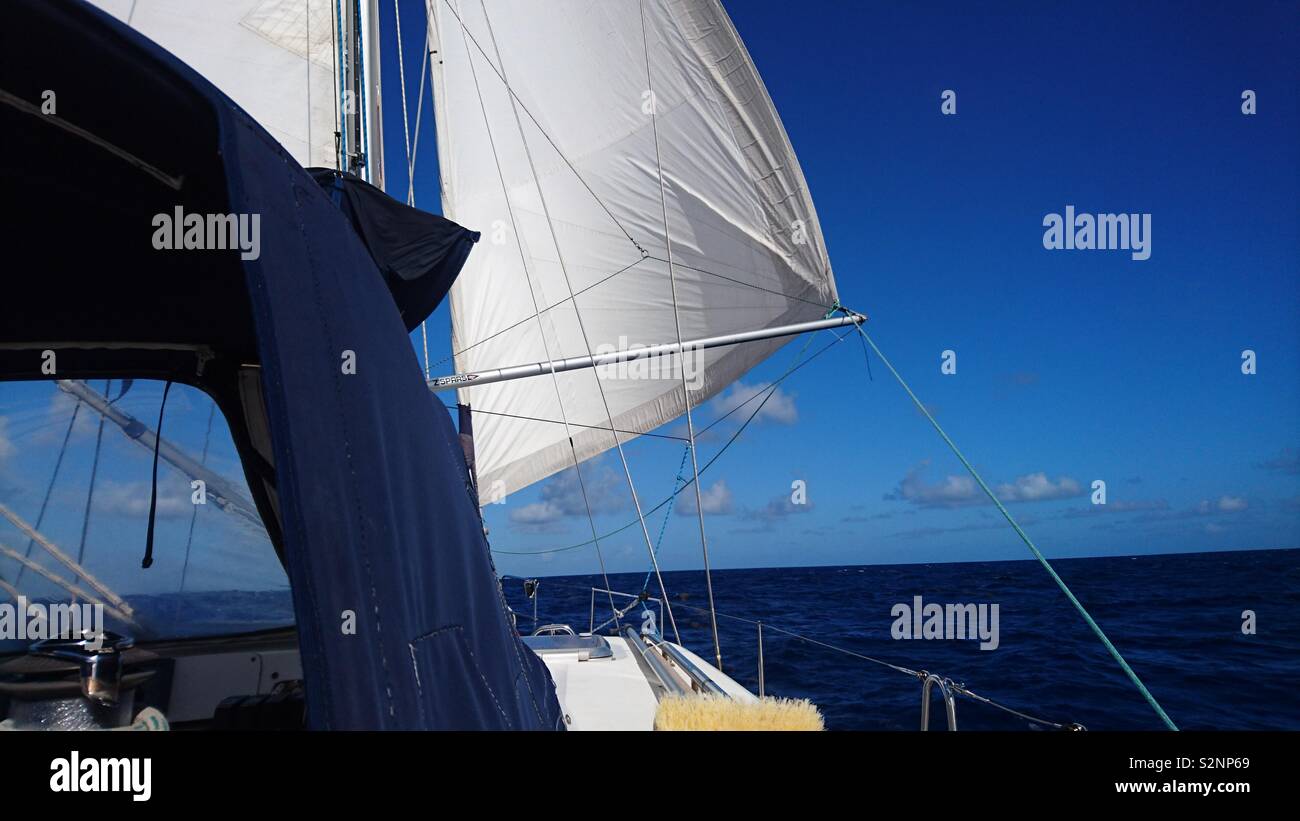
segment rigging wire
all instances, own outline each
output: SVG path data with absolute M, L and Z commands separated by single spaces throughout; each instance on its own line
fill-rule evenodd
M 336 170 L 341 172 L 347 169 L 346 161 L 347 139 L 345 118 L 347 109 L 341 104 L 344 84 L 342 5 L 342 0 L 333 0 L 335 19 L 331 21 L 336 47 L 335 53 L 336 69 L 333 73 L 335 77 L 335 115 L 336 129 L 335 133 L 336 151 Z
M 456 19 L 464 37 L 481 53 L 489 66 L 501 81 L 506 91 L 518 109 L 522 109 L 563 161 L 624 235 L 644 257 L 646 251 L 629 233 L 595 192 L 534 116 L 517 96 L 504 76 L 503 68 L 499 70 L 471 32 L 449 0 L 443 1 Z M 467 58 L 472 71 L 473 63 L 472 57 Z M 487 17 L 486 6 L 483 6 L 485 21 Z M 482 103 L 482 98 L 480 93 L 480 103 Z M 491 27 L 489 22 L 489 32 Z
M 412 167 L 412 154 L 405 77 L 400 8 L 399 0 L 393 0 L 396 30 L 399 71 L 400 96 L 402 105 L 404 138 L 407 170 L 408 174 L 408 189 L 407 204 L 413 206 L 413 183 L 411 179 Z
M 666 200 L 666 190 L 660 149 L 656 110 L 657 106 L 654 93 L 648 40 L 646 36 L 644 1 L 639 6 L 648 89 L 650 94 L 650 113 L 664 229 L 664 235 L 680 368 L 682 389 L 689 442 L 687 446 L 690 453 L 693 472 L 693 482 L 698 522 L 716 663 L 721 671 L 722 662 L 716 615 L 714 611 L 714 597 L 704 515 L 690 393 L 687 375 L 687 353 L 684 349 L 676 279 Z M 652 559 L 656 551 L 652 550 Z
M 997 508 L 1066 597 L 1079 613 L 1123 671 L 1168 728 L 1177 731 L 1177 727 L 1100 627 L 1015 519 L 956 445 L 871 338 L 860 325 L 854 325 L 857 331 L 881 360 L 915 404 Z
M 513 103 L 518 99 L 511 90 L 512 110 L 528 162 L 533 182 L 538 192 L 540 205 L 549 230 L 567 292 L 572 296 L 574 292 L 563 250 L 556 234 L 554 222 L 549 207 L 518 112 L 518 107 Z M 639 499 L 621 439 L 615 432 L 613 438 L 639 520 L 645 543 L 658 579 L 663 597 L 667 600 L 667 594 L 653 549 Z M 510 87 L 504 72 L 504 66 L 486 5 L 482 5 L 483 15 L 494 50 L 501 65 L 500 76 L 508 91 Z M 573 303 L 574 315 L 588 356 L 593 355 L 593 349 L 576 298 Z M 612 432 L 616 427 L 611 408 L 601 380 L 597 374 L 595 382 Z M 680 640 L 676 623 L 669 603 L 667 607 L 667 614 L 675 636 Z M 577 465 L 576 447 L 570 436 L 570 444 Z M 552 373 L 558 395 L 558 378 L 552 365 Z M 542 330 L 540 315 L 534 296 L 535 309 L 538 313 L 539 330 Z M 590 523 L 595 537 L 594 518 Z
M 186 582 L 188 567 L 190 560 L 193 537 L 195 529 L 198 509 L 199 505 L 192 505 L 193 509 L 188 532 L 182 570 L 179 584 L 178 593 L 184 591 Z M 215 401 L 210 406 L 205 435 L 203 448 L 200 460 L 200 465 L 205 466 L 209 450 L 216 407 Z
M 726 451 L 739 437 L 774 393 L 777 386 L 796 371 L 808 364 L 835 345 L 849 336 L 852 332 L 848 331 L 837 335 L 835 339 L 803 361 L 793 365 L 779 377 L 752 397 L 731 410 L 702 430 L 701 434 L 718 424 L 742 407 L 762 397 L 762 401 L 715 455 L 710 458 L 700 470 L 701 474 L 705 473 Z M 493 549 L 494 553 L 505 555 L 540 555 L 565 552 L 585 547 L 593 543 L 590 540 L 564 547 L 535 551 L 510 551 Z M 688 487 L 693 480 L 688 480 L 682 488 L 650 509 L 647 514 L 652 514 L 670 503 L 674 497 Z M 601 535 L 601 539 L 606 539 L 636 525 L 635 520 Z
M 669 498 L 668 503 L 654 549 L 656 557 L 660 550 L 673 507 L 673 501 L 678 492 L 678 485 L 685 481 L 683 475 L 686 461 L 689 454 L 689 444 L 683 452 L 682 459 L 675 477 L 673 491 Z M 653 571 L 648 571 L 642 585 L 642 590 L 648 590 Z
M 608 281 L 645 261 L 648 257 L 643 257 L 622 268 L 579 290 L 571 295 L 541 310 L 540 313 L 544 314 L 567 303 L 575 301 L 576 297 Z M 435 367 L 444 363 L 524 324 L 529 323 L 535 320 L 535 316 L 528 316 L 462 349 L 456 351 L 434 364 Z
M 483 410 L 477 407 L 472 410 L 476 414 L 484 414 L 552 424 L 563 425 L 564 421 L 518 414 L 513 414 L 504 412 Z M 686 442 L 686 438 L 669 434 L 643 433 L 622 429 L 616 429 L 616 432 L 632 436 L 644 436 Z M 598 425 L 588 425 L 570 421 L 570 426 L 596 430 L 610 431 L 610 427 Z M 443 403 L 448 410 L 455 410 L 458 406 L 453 404 Z
M 912 669 L 863 654 L 775 626 L 769 621 L 761 621 L 763 628 L 826 649 L 862 660 L 874 663 L 921 680 L 926 679 L 927 673 Z M 952 692 L 1006 712 L 1031 722 L 1061 730 L 1069 729 L 1068 725 L 1037 717 L 1012 708 L 969 690 L 964 684 L 944 677 L 945 683 Z M 760 621 L 718 612 L 718 616 L 753 625 L 758 625 Z M 702 608 L 682 604 L 685 608 L 703 612 Z
M 413 149 L 410 131 L 405 79 L 400 7 L 399 0 L 394 0 L 394 11 L 396 27 L 400 91 L 403 115 L 403 125 L 408 181 L 407 206 L 415 207 L 414 178 L 415 153 Z M 418 144 L 420 109 L 422 107 L 424 80 L 428 57 L 428 49 L 424 48 L 424 58 L 422 62 L 420 78 L 420 88 L 417 98 L 416 140 Z M 427 325 L 427 319 L 420 322 L 423 353 L 424 370 L 426 381 L 430 378 Z
M 100 414 L 94 452 L 93 453 L 91 470 L 86 502 L 78 548 L 77 561 L 79 565 L 84 562 L 84 558 L 99 463 L 101 454 L 103 434 L 106 418 L 103 414 Z M 111 392 L 111 378 L 105 381 L 104 395 L 107 397 Z M 74 579 L 74 584 L 79 584 L 81 580 L 77 575 Z
M 54 468 L 35 522 L 34 529 L 39 531 L 48 507 L 51 497 L 78 415 L 82 402 L 78 398 L 75 404 L 55 463 Z M 29 539 L 23 557 L 29 559 L 36 540 L 34 536 Z M 27 566 L 23 564 L 14 580 L 15 585 L 20 584 Z
M 926 678 L 926 673 L 861 653 L 776 626 L 768 619 L 753 619 L 717 611 L 717 617 L 753 626 L 761 623 L 765 632 L 770 631 L 834 652 L 872 663 L 922 681 Z M 1077 729 L 1077 725 L 1066 724 L 1041 718 L 1016 709 L 974 692 L 962 683 L 943 677 L 951 692 L 1016 716 L 1030 722 L 1059 730 Z M 547 586 L 579 591 L 589 592 L 591 588 L 560 582 L 547 577 Z M 678 607 L 701 613 L 707 612 L 704 608 L 680 602 Z M 501 579 L 523 580 L 522 576 L 502 575 Z M 556 618 L 551 620 L 558 621 L 563 619 Z
M 591 529 L 602 574 L 605 579 L 607 590 L 611 589 L 608 578 L 586 487 L 564 404 L 557 374 L 552 364 L 551 373 L 553 386 L 574 460 L 574 470 L 576 475 Z M 518 236 L 513 207 L 492 132 L 491 125 L 482 96 L 473 60 L 469 61 L 471 73 L 483 116 L 485 127 L 505 199 L 512 230 Z M 536 294 L 528 268 L 527 257 L 521 243 L 517 242 L 522 268 L 534 309 L 539 332 L 547 359 L 552 361 L 549 346 L 541 319 L 541 314 Z M 611 593 L 609 599 L 611 611 L 617 612 Z M 462 24 L 462 36 L 467 35 L 467 31 Z M 609 427 L 614 428 L 613 420 L 611 415 Z M 484 13 L 486 19 L 486 7 Z
M 836 306 L 823 303 L 796 296 L 722 274 L 706 269 L 675 261 L 672 264 L 679 268 L 684 268 L 696 272 L 722 279 L 727 281 L 789 300 L 803 303 L 824 310 L 833 310 Z M 647 258 L 667 264 L 670 261 L 648 253 Z
M 361 110 L 360 115 L 361 127 L 357 152 L 362 159 L 362 170 L 368 183 L 373 179 L 369 154 L 371 148 L 370 141 L 371 136 L 367 121 L 368 107 L 366 94 L 368 82 L 365 67 L 365 46 L 363 34 L 362 6 L 359 2 L 353 8 L 353 23 L 356 37 L 362 41 L 356 45 L 356 73 L 359 77 Z

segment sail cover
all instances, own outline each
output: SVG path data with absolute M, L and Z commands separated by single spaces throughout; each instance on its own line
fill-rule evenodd
M 835 285 L 818 221 L 801 169 L 763 82 L 731 22 L 717 0 L 551 0 L 427 0 L 435 24 L 430 48 L 438 53 L 434 76 L 443 204 L 447 217 L 485 234 L 452 290 L 452 344 L 459 373 L 678 341 L 668 261 L 671 247 L 683 341 L 821 318 L 836 301 Z M 458 389 L 460 401 L 484 413 L 476 419 L 479 477 L 484 501 L 519 489 L 574 464 L 569 432 L 580 461 L 615 446 L 610 427 L 635 435 L 649 431 L 685 412 L 680 360 L 674 357 Z M 691 353 L 684 357 L 692 406 L 713 396 L 785 343 L 772 340 Z M 661 171 L 668 219 L 661 203 Z
M 105 10 L 174 54 L 232 98 L 281 143 L 301 166 L 336 166 L 335 137 L 339 82 L 337 76 L 336 13 L 330 0 L 91 0 L 92 4 Z

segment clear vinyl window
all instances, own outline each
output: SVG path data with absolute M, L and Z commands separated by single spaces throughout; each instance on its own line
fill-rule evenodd
M 167 396 L 159 451 L 153 565 L 142 569 L 151 497 L 155 434 L 165 384 L 156 380 L 0 382 L 0 601 L 103 603 L 106 628 L 141 640 L 235 634 L 293 624 L 288 581 L 254 506 L 226 420 L 211 398 L 200 389 L 173 383 Z M 0 636 L 0 652 L 20 651 L 28 642 Z

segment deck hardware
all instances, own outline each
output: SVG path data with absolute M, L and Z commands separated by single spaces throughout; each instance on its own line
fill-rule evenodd
M 944 701 L 947 720 L 947 730 L 952 731 L 958 730 L 955 713 L 955 700 L 947 680 L 937 675 L 922 671 L 923 680 L 921 714 L 921 731 L 929 731 L 930 716 L 931 688 L 937 684 Z

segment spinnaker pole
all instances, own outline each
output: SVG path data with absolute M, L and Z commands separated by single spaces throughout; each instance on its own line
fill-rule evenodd
M 672 343 L 502 368 L 498 369 L 449 375 L 428 380 L 428 387 L 434 392 L 465 387 L 471 387 L 522 378 L 636 361 L 662 356 L 678 355 L 683 349 L 689 352 L 810 332 L 850 325 L 857 326 L 866 321 L 866 315 L 848 311 L 845 315 L 807 322 L 693 340 L 680 343 Z

